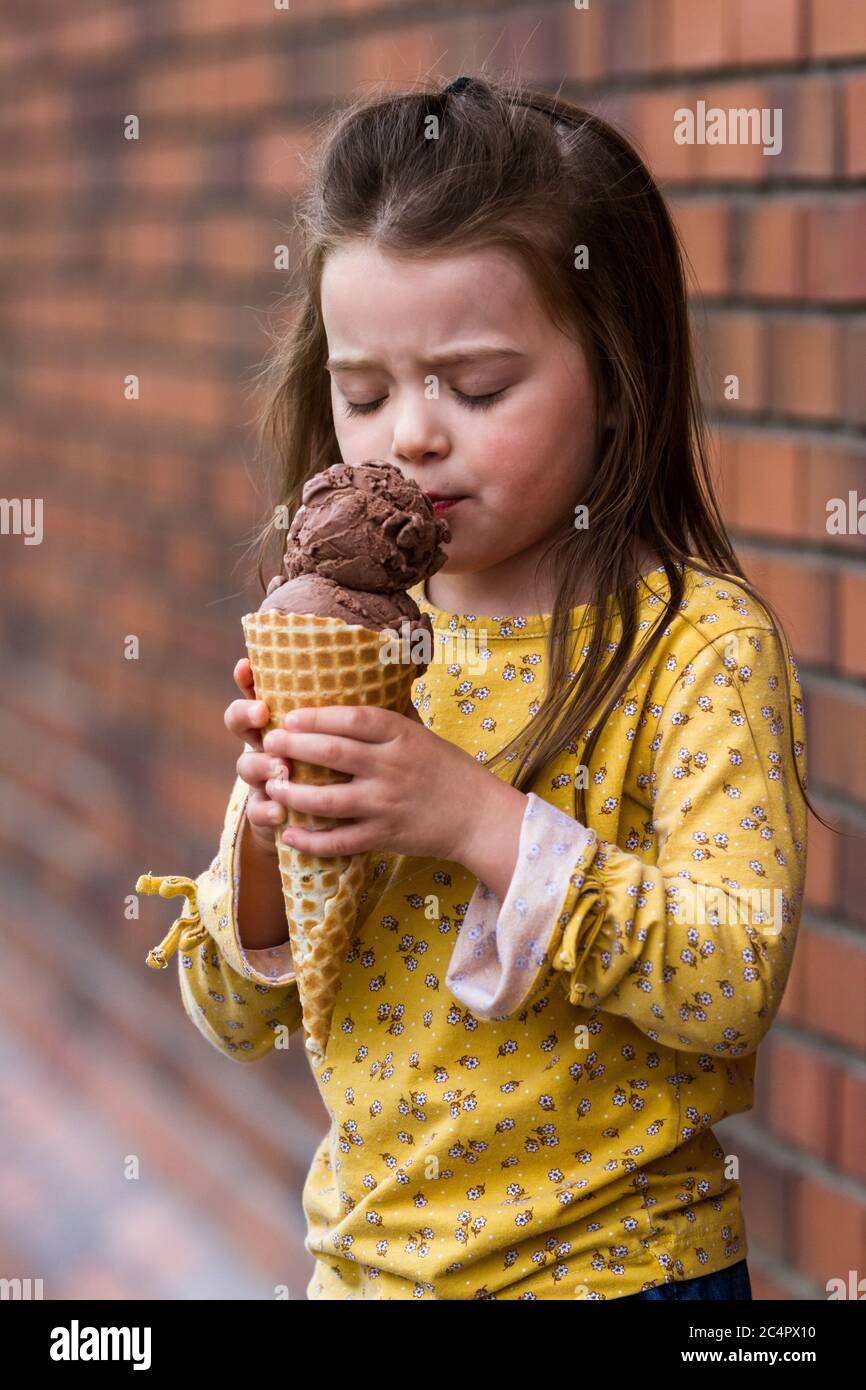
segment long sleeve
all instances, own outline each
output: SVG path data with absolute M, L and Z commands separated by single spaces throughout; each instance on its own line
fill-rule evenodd
M 480 883 L 469 904 L 447 978 L 450 989 L 481 1017 L 508 1017 L 526 1007 L 558 974 L 571 1002 L 625 1017 L 649 1037 L 675 1049 L 740 1056 L 755 1050 L 776 1016 L 789 972 L 802 900 L 806 857 L 806 813 L 790 748 L 789 719 L 794 730 L 794 756 L 801 759 L 805 748 L 804 718 L 795 665 L 790 662 L 792 704 L 784 711 L 786 647 L 774 629 L 754 627 L 703 645 L 684 667 L 665 700 L 649 748 L 651 769 L 647 779 L 658 846 L 657 863 L 647 863 L 550 805 L 530 795 L 514 874 L 503 904 Z
M 248 786 L 237 776 L 228 804 L 218 853 L 208 868 L 195 879 L 198 918 L 178 937 L 177 950 L 180 993 L 188 1017 L 211 1044 L 236 1061 L 255 1061 L 274 1048 L 280 1036 L 287 1037 L 302 1026 L 301 1006 L 288 943 L 260 950 L 243 948 L 237 925 L 240 838 L 244 828 Z

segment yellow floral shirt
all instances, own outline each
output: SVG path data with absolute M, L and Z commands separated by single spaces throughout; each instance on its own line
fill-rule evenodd
M 752 1106 L 756 1050 L 777 1013 L 791 963 L 806 873 L 806 813 L 789 747 L 790 728 L 805 783 L 805 723 L 796 665 L 769 620 L 736 581 L 711 579 L 687 565 L 685 598 L 611 717 L 586 769 L 580 755 L 589 730 L 550 764 L 527 797 L 516 867 L 503 903 L 459 863 L 371 851 L 354 935 L 344 962 L 328 1048 L 315 1077 L 331 1121 L 304 1184 L 307 1247 L 316 1261 L 307 1291 L 309 1299 L 609 1299 L 719 1270 L 747 1256 L 739 1193 L 711 1124 Z M 254 1060 L 287 1041 L 302 1049 L 300 1007 L 287 947 L 245 951 L 237 933 L 237 869 L 247 787 L 235 780 L 218 854 L 197 880 L 202 934 L 178 951 L 181 995 L 188 1015 L 209 1042 L 236 1061 Z M 413 702 L 427 726 L 484 762 L 537 712 L 545 687 L 547 617 L 448 615 L 427 603 L 421 584 L 411 592 L 435 625 L 435 659 L 413 688 Z M 640 580 L 639 639 L 657 617 L 669 583 L 662 568 Z M 588 826 L 576 820 L 576 785 L 587 785 Z M 794 702 L 785 708 L 784 664 L 789 667 Z

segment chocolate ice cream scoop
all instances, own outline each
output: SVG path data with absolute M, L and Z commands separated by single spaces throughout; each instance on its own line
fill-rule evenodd
M 407 645 L 419 676 L 426 670 L 433 647 L 433 626 L 406 590 L 439 569 L 447 558 L 442 546 L 452 539 L 447 521 L 436 517 L 424 493 L 395 467 L 380 461 L 369 461 L 354 467 L 339 463 L 308 480 L 302 492 L 302 505 L 289 528 L 284 565 L 286 581 L 274 576 L 259 610 L 337 618 L 348 624 L 380 631 L 391 628 Z M 425 640 L 419 646 L 414 639 L 423 631 Z
M 420 627 L 427 631 L 432 642 L 432 625 L 427 614 L 422 615 L 416 603 L 403 591 L 387 594 L 349 589 L 317 574 L 306 574 L 272 587 L 261 604 L 259 611 L 275 609 L 283 612 L 335 617 L 351 624 L 358 624 L 374 630 L 393 628 L 401 637 L 406 631 L 410 644 L 414 634 Z M 403 619 L 409 619 L 408 627 L 403 627 Z
M 317 574 L 347 588 L 382 594 L 405 590 L 438 570 L 447 558 L 442 546 L 452 539 L 446 519 L 437 517 L 420 488 L 389 463 L 373 460 L 354 466 L 339 462 L 308 480 L 302 492 L 302 508 L 297 512 L 287 535 L 285 570 L 289 580 L 305 574 Z

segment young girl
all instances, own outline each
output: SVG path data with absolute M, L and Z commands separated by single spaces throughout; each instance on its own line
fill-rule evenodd
M 460 79 L 442 91 L 360 101 L 331 119 L 299 218 L 304 277 L 290 338 L 275 353 L 266 426 L 283 470 L 276 500 L 293 514 L 305 479 L 336 461 L 390 460 L 437 502 L 453 533 L 445 566 L 411 593 L 433 622 L 436 647 L 406 715 L 365 707 L 310 709 L 261 741 L 267 712 L 241 659 L 226 724 L 244 743 L 217 858 L 196 881 L 199 914 L 180 941 L 179 985 L 191 1021 L 229 1058 L 255 1061 L 301 1027 L 273 836 L 289 807 L 338 819 L 332 831 L 292 831 L 292 843 L 320 854 L 368 853 L 366 881 L 318 1084 L 331 1120 L 303 1189 L 313 1299 L 750 1298 L 736 1155 L 727 1155 L 710 1126 L 752 1105 L 756 1050 L 777 1014 L 792 960 L 806 865 L 805 720 L 796 671 L 780 623 L 743 577 L 713 498 L 691 352 L 682 262 L 670 214 L 632 146 L 596 115 L 509 82 Z M 290 780 L 292 758 L 352 774 L 340 785 L 300 788 Z M 257 577 L 279 568 L 285 531 L 274 519 L 262 533 Z

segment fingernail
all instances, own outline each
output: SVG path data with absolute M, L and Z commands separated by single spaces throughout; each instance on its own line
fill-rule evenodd
M 275 759 L 270 762 L 270 772 L 273 777 L 277 779 L 283 778 L 286 770 L 283 763 L 279 760 Z

